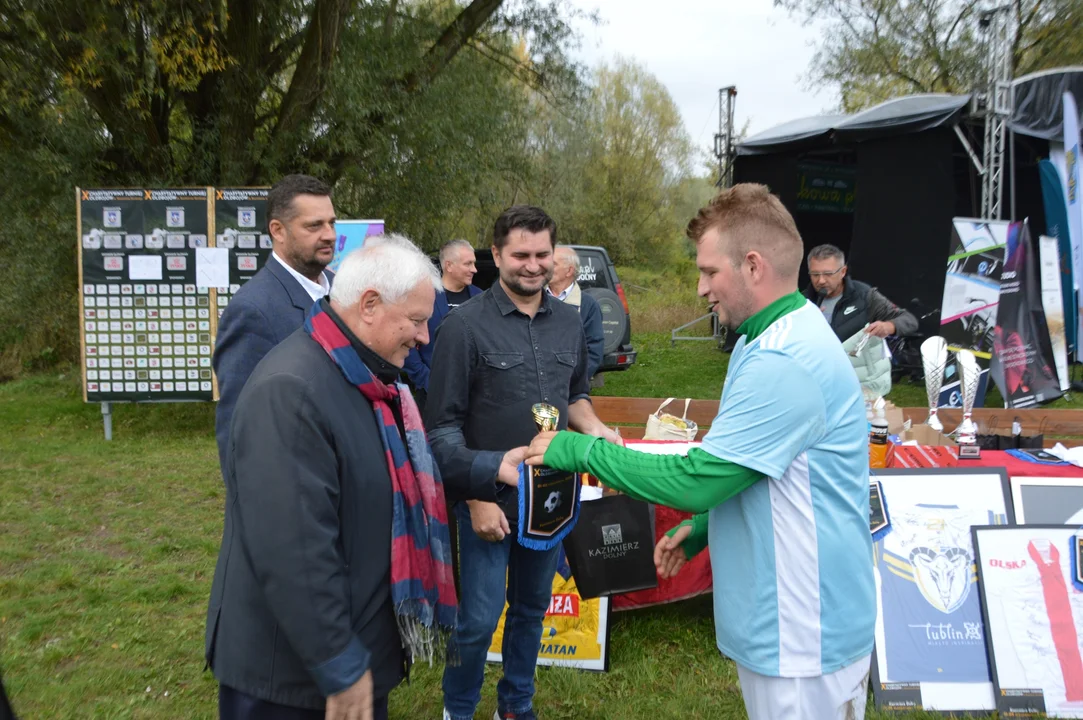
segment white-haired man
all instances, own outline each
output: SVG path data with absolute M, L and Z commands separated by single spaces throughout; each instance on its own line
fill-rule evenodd
M 554 266 L 553 275 L 547 287 L 549 294 L 565 303 L 576 307 L 579 313 L 586 340 L 588 358 L 587 365 L 587 378 L 593 377 L 601 366 L 604 356 L 604 334 L 600 304 L 590 295 L 583 292 L 577 281 L 580 264 L 579 256 L 574 249 L 568 246 L 558 245 L 554 252 Z
M 239 397 L 227 446 L 225 528 L 208 612 L 207 661 L 220 683 L 220 716 L 226 720 L 358 718 L 377 720 L 387 717 L 387 695 L 401 680 L 411 657 L 425 657 L 454 623 L 456 605 L 443 492 L 417 411 L 408 391 L 395 382 L 408 351 L 429 340 L 427 321 L 441 281 L 428 258 L 404 237 L 375 238 L 345 259 L 329 296 L 312 304 L 302 327 L 268 353 L 254 371 Z
M 483 291 L 473 285 L 473 278 L 476 273 L 476 256 L 474 250 L 466 240 L 456 239 L 443 244 L 439 253 L 443 293 L 437 293 L 428 326 L 430 338 L 434 338 L 436 330 L 450 311 Z M 425 344 L 413 349 L 407 357 L 404 369 L 415 390 L 415 397 L 420 407 L 424 410 L 428 389 L 430 372 L 432 365 L 432 344 Z

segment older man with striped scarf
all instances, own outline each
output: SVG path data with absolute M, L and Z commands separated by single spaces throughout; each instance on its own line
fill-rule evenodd
M 428 341 L 427 321 L 441 280 L 425 255 L 404 237 L 377 237 L 345 259 L 330 296 L 313 304 L 302 327 L 271 351 L 256 368 L 239 396 L 227 447 L 225 529 L 208 612 L 207 661 L 220 683 L 220 716 L 225 720 L 386 720 L 388 693 L 401 681 L 411 659 L 429 660 L 442 653 L 455 620 L 456 606 L 443 487 L 414 401 L 397 378 L 409 350 Z

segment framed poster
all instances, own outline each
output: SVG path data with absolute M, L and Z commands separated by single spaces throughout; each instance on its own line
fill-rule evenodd
M 1077 478 L 1029 477 L 1011 477 L 1011 489 L 1016 522 L 1019 524 L 1083 526 L 1083 476 Z
M 994 708 L 993 688 L 988 666 L 970 530 L 972 526 L 1013 523 L 1007 473 L 1001 468 L 876 470 L 873 478 L 881 483 L 883 500 L 891 516 L 891 527 L 884 538 L 874 543 L 874 568 L 878 606 L 872 673 L 874 698 L 877 708 L 888 710 L 922 710 L 954 713 L 988 711 Z
M 217 389 L 210 366 L 217 317 L 211 313 L 210 287 L 199 284 L 197 266 L 211 247 L 210 188 L 169 189 L 76 189 L 80 288 L 81 340 L 84 398 L 88 402 L 205 401 L 215 400 Z
M 1073 587 L 1071 572 L 1072 537 L 1080 531 L 1078 527 L 1058 525 L 1028 525 L 1012 527 L 973 527 L 973 542 L 976 550 L 990 666 L 993 672 L 997 710 L 1003 717 L 1026 717 L 1040 715 L 1062 718 L 1083 718 L 1083 662 L 1079 640 L 1083 635 L 1083 594 Z
M 334 258 L 327 268 L 333 272 L 337 272 L 345 256 L 353 250 L 363 247 L 366 238 L 384 233 L 384 220 L 338 220 L 335 225 L 338 238 L 335 248 Z
M 562 545 L 553 584 L 551 601 L 543 622 L 538 664 L 604 672 L 609 669 L 609 625 L 610 597 L 583 599 L 579 593 Z M 489 663 L 502 663 L 501 652 L 507 605 L 506 603 L 486 655 Z M 581 500 L 588 501 L 601 497 L 601 488 L 583 486 Z
M 228 261 L 228 283 L 216 286 L 217 314 L 220 318 L 233 295 L 262 268 L 272 253 L 272 242 L 268 232 L 267 201 L 269 188 L 263 187 L 241 188 L 215 188 L 214 207 L 216 247 L 226 250 Z

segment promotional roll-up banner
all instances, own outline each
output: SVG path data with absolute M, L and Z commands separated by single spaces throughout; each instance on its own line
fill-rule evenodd
M 1043 160 L 1038 164 L 1046 223 L 1047 234 L 1055 238 L 1059 257 L 1060 286 L 1062 299 L 1065 336 L 1068 349 L 1068 356 L 1074 358 L 1077 346 L 1077 310 L 1075 300 L 1075 291 L 1072 243 L 1069 230 L 1065 200 L 1066 196 L 1060 174 L 1054 162 L 1050 160 Z
M 1001 273 L 1004 261 L 1008 223 L 1004 221 L 992 221 L 968 218 L 953 218 L 951 242 L 947 262 L 944 293 L 942 301 L 940 335 L 946 339 L 948 351 L 971 350 L 986 366 L 991 357 L 1000 291 Z
M 1077 284 L 1083 276 L 1083 200 L 1080 196 L 1080 177 L 1079 156 L 1080 142 L 1079 115 L 1075 99 L 1071 92 L 1065 92 L 1063 98 L 1064 123 L 1063 121 L 1066 184 L 1065 189 L 1067 216 L 1073 254 L 1073 270 Z M 1083 321 L 1083 312 L 1079 311 L 1079 303 L 1083 301 L 1083 294 L 1078 294 L 1076 302 L 1077 310 L 1077 337 L 1079 337 L 1079 323 Z M 1077 342 L 1076 359 L 1083 362 L 1083 348 Z
M 609 669 L 609 623 L 610 597 L 582 598 L 562 546 L 552 585 L 552 593 L 549 606 L 544 617 L 539 645 L 538 664 L 604 672 Z M 506 603 L 487 652 L 487 663 L 503 663 L 502 649 L 507 609 Z M 601 487 L 583 487 L 582 501 L 589 502 L 602 497 Z
M 1056 237 L 1042 236 L 1038 239 L 1042 304 L 1053 350 L 1054 359 L 1061 390 L 1066 392 L 1070 385 L 1068 370 L 1068 352 L 1062 288 L 1061 259 L 1059 251 L 1059 242 Z
M 1056 369 L 1050 338 L 1042 302 L 1036 253 L 1026 223 L 1016 222 L 1008 227 L 1004 267 L 1001 274 L 1000 295 L 995 331 L 991 374 L 1009 408 L 1025 408 L 1057 398 L 1063 394 Z

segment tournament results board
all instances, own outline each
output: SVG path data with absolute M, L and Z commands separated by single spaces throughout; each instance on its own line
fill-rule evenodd
M 217 317 L 211 311 L 211 289 L 197 284 L 197 257 L 210 246 L 211 212 L 210 187 L 177 189 L 76 189 L 79 244 L 80 299 L 83 328 L 81 335 L 85 401 L 92 402 L 187 401 L 214 401 L 217 392 L 211 366 L 212 346 Z
M 267 202 L 269 187 L 256 188 L 217 188 L 215 192 L 214 211 L 216 240 L 215 247 L 228 250 L 229 286 L 218 286 L 216 290 L 217 317 L 220 318 L 233 295 L 264 266 L 272 252 L 272 241 L 268 231 Z

